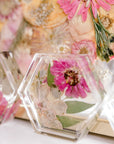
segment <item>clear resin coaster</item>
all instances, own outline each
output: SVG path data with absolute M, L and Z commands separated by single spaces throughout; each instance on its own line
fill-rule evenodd
M 110 123 L 111 126 L 114 131 L 114 59 L 110 60 L 107 64 L 107 62 L 96 61 L 96 65 L 95 63 L 97 69 L 97 73 L 98 73 L 100 78 L 102 82 L 106 92 L 107 92 L 107 96 L 105 97 L 103 106 L 102 108 L 103 112 L 103 116 L 105 116 L 105 120 L 107 118 Z
M 87 133 L 89 129 L 96 121 L 97 111 L 99 110 L 104 94 L 104 90 L 100 81 L 95 73 L 95 70 L 87 55 L 79 55 L 77 56 L 69 54 L 35 54 L 31 64 L 19 88 L 18 92 L 23 102 L 30 120 L 33 126 L 37 132 L 42 132 L 50 134 L 64 137 L 73 139 L 77 139 Z
M 22 76 L 18 68 L 16 63 L 15 62 L 13 55 L 13 53 L 11 52 L 1 52 L 0 55 L 0 123 L 1 123 L 7 120 L 15 113 L 18 106 L 20 102 L 19 98 L 17 96 L 17 89 L 22 79 Z

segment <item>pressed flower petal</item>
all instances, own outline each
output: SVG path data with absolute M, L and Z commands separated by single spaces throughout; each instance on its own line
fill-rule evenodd
M 3 95 L 1 91 L 0 92 L 0 103 L 3 97 Z
M 64 11 L 65 12 L 66 11 L 70 11 L 71 9 L 71 5 L 70 1 L 72 0 L 67 0 L 63 2 L 62 0 L 58 0 L 57 2 Z
M 95 1 L 93 0 L 92 1 L 92 8 L 93 14 L 96 19 L 97 16 L 97 5 Z
M 82 15 L 84 8 L 84 3 L 83 3 L 80 8 L 77 14 L 80 15 Z
M 72 91 L 71 92 L 70 97 L 72 97 L 76 98 L 77 96 L 77 94 L 74 87 L 72 87 Z
M 52 67 L 50 69 L 52 75 L 60 75 L 61 73 L 61 72 L 58 68 Z
M 76 2 L 75 0 L 73 4 L 74 6 L 71 11 L 68 17 L 68 19 L 72 19 L 72 18 L 75 14 L 79 5 L 80 1 L 76 0 Z
M 65 81 L 64 75 L 60 76 L 61 75 L 57 76 L 54 78 L 54 81 L 58 83 L 58 84 L 62 84 L 63 82 L 64 81 Z
M 69 84 L 64 83 L 59 86 L 59 90 L 64 91 L 64 90 L 68 85 Z
M 0 105 L 7 106 L 8 103 L 4 97 L 3 97 L 0 103 Z
M 72 0 L 74 1 L 70 0 L 64 0 L 66 1 L 62 0 L 58 0 L 58 3 L 65 13 L 66 14 L 68 15 L 68 19 L 72 19 L 74 16 L 79 6 L 80 2 L 82 2 L 82 4 L 78 12 L 79 13 L 77 14 L 82 16 L 82 20 L 85 21 L 87 18 L 87 13 L 90 7 L 91 4 L 92 8 L 92 9 L 94 17 L 96 18 L 97 12 L 97 8 L 98 10 L 100 6 L 102 7 L 107 11 L 109 11 L 111 7 L 110 6 L 109 4 L 114 4 L 114 0 L 106 0 L 106 2 L 102 1 L 104 0 L 92 0 L 85 2 L 81 0 Z M 97 3 L 95 2 L 97 1 Z
M 61 69 L 64 69 L 64 66 L 60 63 L 57 61 L 53 61 L 53 67 Z
M 8 102 L 6 100 L 3 96 L 2 92 L 0 90 L 0 116 L 2 116 L 7 108 Z
M 64 5 L 63 7 L 65 14 L 69 14 L 72 10 L 74 6 L 75 8 L 75 5 L 73 4 L 67 3 L 69 4 Z
M 78 90 L 77 86 L 74 86 L 75 96 L 77 99 L 80 95 L 80 94 Z
M 72 87 L 68 85 L 67 90 L 66 88 L 65 94 L 67 97 L 71 97 L 72 89 Z
M 82 84 L 77 84 L 78 89 L 80 94 L 80 97 L 85 98 L 87 95 L 84 89 L 81 85 Z
M 109 11 L 111 8 L 111 6 L 106 3 L 102 0 L 97 0 L 98 4 L 104 9 L 107 11 Z
M 90 90 L 84 78 L 81 78 L 80 83 L 84 89 L 88 92 L 90 92 Z
M 67 87 L 67 83 L 66 85 L 65 81 L 60 81 L 56 79 L 56 81 L 54 78 L 55 85 L 59 87 L 58 88 L 62 91 L 66 88 L 64 87 Z M 63 90 L 63 88 L 64 88 L 64 89 Z
M 0 106 L 0 116 L 2 116 L 6 108 L 6 106 Z
M 59 74 L 60 76 L 60 73 L 64 70 L 64 66 L 60 63 L 59 63 L 56 61 L 54 61 L 53 65 L 50 69 L 50 70 L 53 75 L 55 75 Z
M 87 14 L 88 10 L 82 13 L 82 18 L 83 22 L 85 22 L 87 18 Z
M 5 120 L 9 119 L 9 117 L 13 114 L 15 114 L 16 110 L 17 112 L 18 106 L 20 102 L 15 103 L 17 104 L 14 103 L 11 108 L 8 108 L 5 112 L 4 118 Z
M 61 76 L 55 76 L 54 81 L 55 85 L 60 86 L 61 86 L 61 85 L 66 83 L 64 76 L 59 77 Z
M 88 10 L 90 6 L 91 3 L 89 3 L 88 7 L 86 7 L 86 3 L 84 3 L 83 6 L 82 15 L 81 13 L 82 17 L 82 20 L 85 21 L 86 21 L 87 17 Z
M 66 69 L 66 68 L 70 68 L 71 64 L 70 66 L 69 62 L 63 61 L 61 61 L 62 66 Z
M 106 0 L 106 2 L 108 2 L 110 4 L 114 4 L 114 0 Z

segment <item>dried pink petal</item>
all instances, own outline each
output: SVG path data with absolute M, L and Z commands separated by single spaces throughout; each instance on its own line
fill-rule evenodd
M 64 10 L 65 14 L 69 15 L 68 16 L 68 19 L 72 19 L 77 11 L 78 8 L 81 3 L 81 7 L 78 12 L 79 13 L 77 14 L 82 16 L 82 20 L 85 21 L 86 21 L 87 17 L 87 16 L 88 11 L 91 5 L 93 13 L 93 14 L 96 19 L 97 13 L 97 8 L 98 10 L 100 6 L 101 7 L 107 11 L 109 11 L 111 7 L 111 6 L 109 5 L 114 4 L 114 0 L 104 0 L 106 1 L 100 0 L 58 0 L 58 3 L 63 10 Z

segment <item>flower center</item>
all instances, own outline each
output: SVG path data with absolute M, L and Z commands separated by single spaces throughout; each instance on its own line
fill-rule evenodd
M 67 82 L 70 86 L 74 86 L 79 83 L 79 81 L 78 72 L 76 72 L 72 70 L 68 70 L 64 73 L 64 77 L 66 81 L 66 84 Z
M 107 17 L 106 18 L 105 16 L 101 18 L 101 21 L 103 25 L 105 28 L 109 28 L 111 24 L 111 19 Z
M 88 51 L 86 47 L 84 47 L 80 49 L 80 54 L 88 54 Z
M 82 2 L 87 2 L 89 0 L 82 0 Z

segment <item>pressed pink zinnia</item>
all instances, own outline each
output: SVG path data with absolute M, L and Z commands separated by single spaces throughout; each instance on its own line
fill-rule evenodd
M 83 41 L 75 42 L 73 44 L 71 50 L 72 54 L 77 54 L 75 55 L 80 54 L 88 54 L 92 61 L 94 61 L 96 58 L 96 52 L 95 43 L 93 41 L 89 40 L 81 40 Z
M 92 11 L 95 18 L 96 18 L 97 14 L 97 10 L 100 6 L 101 7 L 107 11 L 109 11 L 111 7 L 110 4 L 114 4 L 114 0 L 104 0 L 106 1 L 102 0 L 58 0 L 58 3 L 63 10 L 64 10 L 65 14 L 69 15 L 68 16 L 68 19 L 72 19 L 76 12 L 80 4 L 81 4 L 81 8 L 80 6 L 78 13 L 77 14 L 82 16 L 82 20 L 85 21 L 87 18 L 87 13 L 91 5 L 92 9 Z
M 82 75 L 77 63 L 75 62 L 77 61 L 71 60 L 64 60 L 58 61 L 54 60 L 53 62 L 53 66 L 50 68 L 51 74 L 55 76 L 54 81 L 55 85 L 57 86 L 60 91 L 64 91 L 65 89 L 65 95 L 68 97 L 76 97 L 76 98 L 80 97 L 85 98 L 87 96 L 87 92 L 90 92 L 89 88 L 85 80 Z

